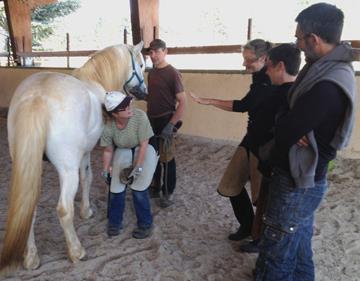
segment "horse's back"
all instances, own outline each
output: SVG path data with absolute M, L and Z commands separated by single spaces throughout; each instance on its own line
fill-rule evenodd
M 9 112 L 8 124 L 10 125 L 14 124 L 14 119 L 17 115 L 17 111 L 21 108 L 22 104 L 32 102 L 35 98 L 40 99 L 39 98 L 49 106 L 49 108 L 62 104 L 66 103 L 68 94 L 72 94 L 66 89 L 77 83 L 75 82 L 77 80 L 72 76 L 60 73 L 50 72 L 40 72 L 29 76 L 19 84 L 15 91 L 10 103 Z
M 13 96 L 10 105 L 10 114 L 12 110 L 16 110 L 16 106 L 20 103 L 26 100 L 39 96 L 50 99 L 51 98 L 55 98 L 59 93 L 56 88 L 60 87 L 63 85 L 74 83 L 77 79 L 69 75 L 61 73 L 51 72 L 39 72 L 29 76 L 22 81 L 17 87 Z
M 8 121 L 9 139 L 9 143 L 14 142 L 14 132 L 15 120 L 18 110 L 21 110 L 22 104 L 31 102 L 35 99 L 40 99 L 46 104 L 49 114 L 47 137 L 46 152 L 51 160 L 58 161 L 54 158 L 58 157 L 59 151 L 67 154 L 76 153 L 82 154 L 85 151 L 91 150 L 99 136 L 100 136 L 102 124 L 101 115 L 101 107 L 100 102 L 92 92 L 92 88 L 83 82 L 70 75 L 52 72 L 39 72 L 28 77 L 17 88 L 10 104 Z M 65 156 L 70 158 L 70 155 Z

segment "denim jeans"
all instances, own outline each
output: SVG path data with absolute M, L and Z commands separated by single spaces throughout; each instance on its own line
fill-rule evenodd
M 136 191 L 132 190 L 132 192 L 133 202 L 136 214 L 138 227 L 143 228 L 150 228 L 153 222 L 153 218 L 152 216 L 150 202 L 148 189 L 147 189 L 143 191 Z
M 144 228 L 148 228 L 152 226 L 153 220 L 151 209 L 149 195 L 147 189 L 143 191 L 136 191 L 132 190 L 133 202 L 137 219 L 137 223 L 138 227 Z M 114 226 L 121 228 L 122 226 L 123 216 L 125 205 L 125 200 L 126 190 L 119 193 L 111 193 L 110 196 L 109 221 L 109 225 Z
M 259 246 L 259 255 L 256 264 L 256 281 L 314 281 L 314 264 L 312 258 L 313 255 L 311 242 L 313 231 L 314 214 L 326 192 L 327 186 L 326 178 L 316 182 L 314 187 L 310 188 L 296 188 L 292 179 L 289 174 L 279 169 L 275 169 L 269 188 L 268 202 L 263 220 L 264 228 Z

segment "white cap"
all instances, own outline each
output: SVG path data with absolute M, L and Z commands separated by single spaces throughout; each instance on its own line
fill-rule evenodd
M 106 93 L 105 100 L 104 104 L 106 109 L 108 112 L 112 111 L 121 104 L 123 103 L 123 108 L 126 108 L 132 99 L 132 97 L 128 96 L 123 93 L 119 91 L 111 91 Z

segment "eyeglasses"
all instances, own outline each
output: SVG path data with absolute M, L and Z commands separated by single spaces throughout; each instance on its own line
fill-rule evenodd
M 244 58 L 244 64 L 249 64 L 247 65 L 252 64 L 259 60 L 260 59 L 256 57 L 254 58 Z
M 118 109 L 114 112 L 121 112 L 126 111 L 128 107 L 125 108 L 119 109 Z
M 114 113 L 123 112 L 129 109 L 131 104 L 131 102 L 129 105 L 124 108 L 117 108 L 113 111 Z
M 128 110 L 131 106 L 133 102 L 132 98 L 129 103 L 128 103 L 126 107 L 118 107 L 121 105 L 117 105 L 119 106 L 117 107 L 112 111 L 113 113 L 122 112 Z M 124 106 L 123 104 L 122 106 Z

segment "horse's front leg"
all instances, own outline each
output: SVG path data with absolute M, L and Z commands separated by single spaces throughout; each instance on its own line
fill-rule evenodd
M 90 207 L 90 202 L 89 197 L 90 189 L 93 178 L 93 177 L 90 160 L 90 152 L 89 152 L 84 155 L 80 165 L 80 184 L 82 191 L 82 196 L 80 210 L 80 216 L 85 219 L 87 219 L 91 217 L 93 213 L 92 209 Z
M 86 251 L 82 246 L 75 231 L 73 222 L 74 214 L 74 200 L 78 185 L 79 181 L 79 176 L 78 169 L 72 169 L 71 171 L 67 170 L 66 172 L 63 170 L 59 172 L 61 192 L 57 208 L 58 216 L 62 227 L 64 231 L 65 236 L 68 248 L 68 254 L 71 261 L 75 263 L 81 259 L 86 255 Z
M 33 217 L 29 235 L 26 248 L 24 255 L 24 267 L 27 269 L 35 269 L 39 267 L 40 265 L 40 260 L 35 242 L 34 229 L 34 225 L 36 217 L 36 209 L 35 209 Z

